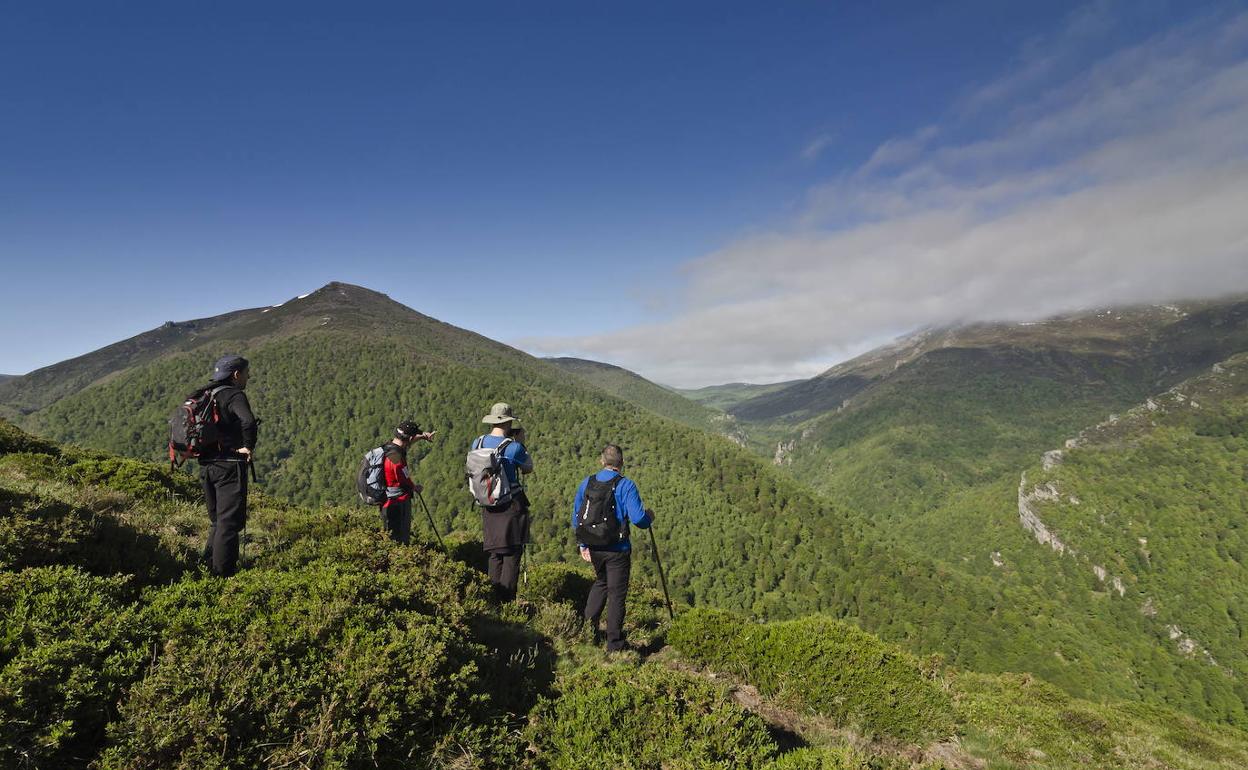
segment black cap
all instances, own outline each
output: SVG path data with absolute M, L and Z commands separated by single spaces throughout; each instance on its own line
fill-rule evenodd
M 422 432 L 420 426 L 413 421 L 407 420 L 401 423 L 396 427 L 395 432 L 396 437 L 403 440 L 409 440 L 418 435 Z
M 235 372 L 246 370 L 250 363 L 244 358 L 238 355 L 226 355 L 219 359 L 214 365 L 212 377 L 212 381 L 222 381 L 230 378 Z

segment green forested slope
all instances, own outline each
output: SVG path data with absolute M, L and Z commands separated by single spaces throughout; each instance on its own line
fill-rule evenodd
M 727 411 L 736 405 L 751 398 L 780 390 L 796 384 L 798 380 L 778 383 L 767 384 L 731 383 L 688 389 L 672 388 L 673 392 L 679 393 L 684 397 L 704 405 L 709 408 Z
M 826 478 L 816 455 L 794 455 L 795 479 L 722 438 L 681 425 L 577 381 L 545 362 L 410 311 L 381 296 L 335 285 L 264 316 L 270 329 L 261 337 L 218 340 L 123 371 L 25 417 L 48 436 L 156 459 L 166 438 L 166 414 L 223 351 L 242 352 L 253 361 L 252 402 L 263 421 L 258 456 L 264 491 L 307 505 L 350 500 L 352 475 L 361 453 L 384 438 L 398 419 L 411 416 L 440 435 L 413 453 L 415 472 L 441 529 L 476 530 L 479 521 L 461 486 L 463 454 L 490 403 L 511 402 L 525 422 L 538 470 L 529 485 L 535 505 L 534 554 L 538 562 L 573 559 L 568 527 L 572 494 L 579 479 L 596 467 L 597 452 L 606 440 L 623 444 L 629 472 L 659 516 L 657 530 L 674 592 L 681 600 L 779 619 L 822 610 L 922 652 L 943 652 L 951 662 L 987 671 L 1031 670 L 1080 695 L 1167 702 L 1207 718 L 1244 723 L 1242 683 L 1205 669 L 1148 635 L 1133 615 L 1115 605 L 1091 606 L 1086 577 L 1073 566 L 1045 561 L 1010 517 L 1009 498 L 1018 483 L 1012 463 L 1066 428 L 1052 425 L 1022 439 L 1002 438 L 992 472 L 980 472 L 972 442 L 999 435 L 1002 425 L 1031 430 L 1030 412 L 1014 423 L 1000 421 L 998 406 L 1036 403 L 1035 414 L 1062 408 L 1065 391 L 1022 367 L 1013 386 L 987 376 L 962 411 L 929 408 L 920 397 L 907 411 L 895 406 L 916 391 L 900 380 L 874 427 L 863 423 L 853 445 L 820 449 L 840 460 L 834 469 L 854 472 L 840 494 L 820 500 L 806 486 Z M 952 426 L 965 431 L 950 450 L 908 439 L 922 419 L 935 420 L 929 438 Z M 1114 363 L 1092 371 L 1115 398 L 1135 396 Z M 1035 566 L 1003 578 L 988 555 L 1010 547 L 1011 565 Z M 956 362 L 929 371 L 921 361 L 914 371 L 939 377 L 966 370 Z M 1088 423 L 1099 406 L 1069 417 L 1071 425 Z M 640 557 L 636 569 L 646 577 L 653 562 Z M 912 502 L 930 487 L 933 497 L 920 506 Z
M 578 358 L 561 357 L 542 359 L 568 374 L 615 397 L 634 404 L 647 410 L 690 426 L 713 432 L 726 433 L 731 431 L 736 423 L 730 417 L 713 409 L 708 408 L 654 383 L 626 369 L 612 365 Z
M 1066 449 L 1052 453 L 1044 467 L 1031 467 L 1024 491 L 1033 495 L 1030 505 L 1044 527 L 1065 546 L 1061 555 L 1050 553 L 1050 558 L 1068 561 L 1092 576 L 1111 602 L 1124 604 L 1149 620 L 1167 644 L 1197 664 L 1241 681 L 1248 666 L 1248 649 L 1244 642 L 1248 624 L 1248 468 L 1248 353 L 1233 358 L 1115 418 L 1080 434 Z
M 1018 638 L 962 652 L 967 664 L 985 670 L 1029 670 L 1078 694 L 1147 692 L 1166 701 L 1191 703 L 1199 713 L 1243 720 L 1248 669 L 1237 663 L 1243 656 L 1236 615 L 1247 611 L 1241 595 L 1215 590 L 1210 592 L 1211 611 L 1201 607 L 1197 585 L 1226 580 L 1225 572 L 1196 570 L 1188 585 L 1156 586 L 1154 603 L 1222 616 L 1217 632 L 1228 666 L 1215 668 L 1171 639 L 1170 624 L 1137 601 L 1125 602 L 1084 563 L 1059 557 L 1020 526 L 1019 475 L 1030 468 L 1034 480 L 1042 454 L 1085 428 L 1209 366 L 1214 357 L 1248 348 L 1248 315 L 1241 301 L 1191 308 L 1108 312 L 1055 324 L 1054 330 L 1030 324 L 1011 337 L 985 327 L 964 338 L 871 361 L 878 379 L 834 411 L 789 427 L 784 467 L 836 503 L 871 519 L 878 537 L 922 553 L 955 573 L 986 582 L 1001 600 L 995 622 L 1021 629 Z M 1154 471 L 1173 479 L 1167 505 L 1193 510 L 1202 506 L 1236 510 L 1225 498 L 1213 503 L 1206 487 L 1217 468 L 1236 468 L 1236 453 L 1224 443 L 1203 443 L 1204 453 L 1171 457 Z M 1174 516 L 1165 538 L 1177 552 L 1206 554 L 1192 563 L 1223 558 L 1227 529 L 1214 536 L 1216 516 L 1202 522 L 1190 516 Z M 1138 460 L 1138 468 L 1101 472 L 1097 482 L 1118 495 L 1138 487 L 1150 461 Z M 1121 559 L 1133 561 L 1139 545 L 1120 544 Z M 1099 559 L 1119 565 L 1108 553 Z M 782 422 L 764 426 L 775 432 Z

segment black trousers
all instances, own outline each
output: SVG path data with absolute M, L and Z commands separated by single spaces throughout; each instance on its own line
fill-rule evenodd
M 601 550 L 591 550 L 591 561 L 597 577 L 591 587 L 583 616 L 596 631 L 605 604 L 607 612 L 607 651 L 617 651 L 625 648 L 623 629 L 626 601 L 631 569 L 631 551 L 616 552 Z
M 246 525 L 248 480 L 245 463 L 234 461 L 210 461 L 201 466 L 201 477 L 210 523 L 210 529 L 204 554 L 213 574 L 225 577 L 231 576 L 237 572 L 241 534 Z
M 500 599 L 507 601 L 514 599 L 516 595 L 519 575 L 519 567 L 525 545 L 521 544 L 509 548 L 495 549 L 488 551 L 488 576 Z
M 392 539 L 406 546 L 410 541 L 412 514 L 412 504 L 410 499 L 400 501 L 396 499 L 388 501 L 381 510 L 383 526 Z

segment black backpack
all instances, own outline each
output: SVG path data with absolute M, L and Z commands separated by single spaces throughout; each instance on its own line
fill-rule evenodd
M 168 448 L 171 470 L 181 466 L 187 459 L 200 457 L 206 450 L 220 450 L 220 435 L 218 427 L 221 417 L 216 401 L 216 396 L 229 385 L 200 389 L 192 394 L 172 412 L 169 420 L 171 432 Z
M 596 474 L 589 477 L 581 507 L 576 513 L 575 536 L 578 542 L 587 546 L 598 547 L 610 546 L 627 537 L 627 525 L 622 526 L 616 514 L 615 488 L 624 477 L 619 475 L 609 481 L 599 481 Z

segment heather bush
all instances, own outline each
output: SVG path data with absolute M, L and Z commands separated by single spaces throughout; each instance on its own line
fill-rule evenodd
M 149 623 L 126 602 L 131 592 L 124 577 L 96 578 L 71 567 L 30 568 L 16 573 L 0 573 L 0 766 L 15 768 L 58 768 L 81 767 L 98 751 L 122 693 L 139 676 L 151 654 L 150 642 L 154 635 Z
M 949 697 L 923 673 L 921 662 L 909 654 L 851 625 L 818 615 L 791 621 L 761 624 L 723 612 L 692 610 L 678 616 L 667 638 L 684 656 L 703 664 L 741 675 L 768 694 L 785 703 L 806 708 L 868 733 L 917 742 L 952 734 L 954 727 Z
M 62 471 L 62 478 L 76 484 L 99 486 L 127 494 L 142 500 L 153 501 L 167 499 L 174 496 L 186 499 L 199 499 L 202 494 L 199 482 L 188 474 L 170 474 L 167 468 L 154 463 L 135 460 L 93 451 L 81 451 L 63 455 L 66 462 Z
M 761 768 L 777 751 L 763 720 L 739 707 L 723 688 L 700 678 L 651 664 L 639 667 L 615 666 L 580 670 L 564 677 L 559 698 L 544 703 L 536 712 L 529 729 L 529 737 L 537 748 L 539 765 L 554 770 L 582 770 L 587 767 L 660 768 Z
M 527 600 L 534 601 L 566 602 L 578 608 L 584 607 L 591 585 L 594 579 L 592 569 L 565 563 L 551 563 L 530 566 L 527 570 L 527 578 L 520 586 L 520 595 Z
M 351 529 L 344 534 L 321 541 L 313 538 L 303 538 L 258 559 L 257 567 L 285 571 L 319 567 L 334 567 L 374 576 L 379 590 L 400 592 L 410 608 L 459 623 L 470 616 L 490 612 L 492 593 L 484 577 L 465 565 L 451 559 L 433 545 L 418 540 L 407 546 L 399 546 L 379 531 L 370 529 Z M 390 599 L 391 593 L 384 593 L 381 598 Z
M 899 762 L 886 764 L 877 757 L 874 758 L 849 746 L 802 748 L 786 753 L 766 766 L 766 770 L 883 770 L 887 767 L 908 768 L 910 763 Z
M 94 575 L 130 574 L 141 584 L 166 582 L 178 576 L 193 563 L 193 555 L 184 551 L 174 552 L 154 535 L 134 528 L 112 513 L 114 508 L 128 507 L 127 499 L 119 493 L 103 493 L 93 488 L 84 488 L 76 497 L 82 505 L 73 505 L 36 493 L 28 493 L 0 487 L 0 570 L 17 570 L 28 567 L 73 564 Z
M 113 745 L 101 760 L 104 768 L 214 767 L 235 768 L 305 764 L 323 767 L 430 767 L 462 755 L 490 757 L 488 765 L 509 766 L 516 761 L 514 742 L 506 741 L 506 717 L 496 707 L 482 670 L 496 665 L 492 651 L 475 641 L 461 622 L 478 589 L 473 582 L 460 579 L 461 565 L 429 559 L 424 580 L 414 580 L 419 549 L 402 549 L 360 532 L 326 544 L 326 554 L 299 558 L 298 545 L 283 555 L 286 569 L 254 569 L 226 581 L 211 579 L 184 581 L 155 593 L 145 615 L 162 626 L 162 647 L 150 674 L 132 690 L 110 732 Z M 366 541 L 387 554 L 369 562 L 362 550 Z M 533 661 L 511 660 L 513 678 L 523 676 L 519 668 Z
M 24 452 L 42 453 L 56 455 L 61 452 L 56 445 L 25 432 L 6 420 L 0 418 L 0 454 Z

